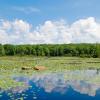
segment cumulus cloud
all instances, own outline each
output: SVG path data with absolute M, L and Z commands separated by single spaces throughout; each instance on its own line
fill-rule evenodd
M 73 35 L 73 42 L 90 42 L 91 43 L 96 42 L 100 42 L 100 23 L 98 22 L 96 22 L 95 18 L 91 17 L 90 17 L 86 19 L 82 19 L 77 21 L 72 24 L 70 28 L 71 28 L 70 32 L 71 31 Z
M 0 21 L 0 43 L 6 44 L 4 43 L 19 44 L 43 44 L 48 43 L 52 44 L 57 43 L 55 44 L 68 43 L 89 43 L 100 42 L 100 23 L 95 20 L 96 19 L 92 17 L 88 17 L 90 18 L 82 19 L 78 20 L 72 23 L 73 24 L 69 24 L 64 20 L 55 21 L 51 21 L 49 20 L 44 22 L 44 24 L 37 26 L 34 29 L 32 25 L 25 21 L 21 20 L 16 20 L 12 21 L 4 20 Z

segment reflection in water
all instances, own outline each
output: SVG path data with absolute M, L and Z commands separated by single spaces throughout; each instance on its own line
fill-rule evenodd
M 57 73 L 51 74 L 41 75 L 43 76 L 39 75 L 36 75 L 31 77 L 31 79 L 36 85 L 37 86 L 43 88 L 44 88 L 45 92 L 51 92 L 55 91 L 63 93 L 66 93 L 67 89 L 70 87 L 74 90 L 78 92 L 83 94 L 87 94 L 91 96 L 95 96 L 96 95 L 96 91 L 100 88 L 100 83 L 99 79 L 100 81 L 99 77 L 100 79 L 100 74 L 97 74 L 96 71 L 77 71 L 71 72 L 73 71 L 68 71 L 64 73 Z
M 41 94 L 45 96 L 46 98 L 46 94 L 48 94 L 52 97 L 53 94 L 55 93 L 59 93 L 61 96 L 66 95 L 66 99 L 67 98 L 67 94 L 71 91 L 73 91 L 69 94 L 76 92 L 74 93 L 79 93 L 81 95 L 87 94 L 84 96 L 91 97 L 96 97 L 97 93 L 98 90 L 99 92 L 100 86 L 100 75 L 99 70 L 97 73 L 97 70 L 87 70 L 81 71 L 77 70 L 75 71 L 68 71 L 61 73 L 63 72 L 55 73 L 50 73 L 38 74 L 34 74 L 31 76 L 13 76 L 12 79 L 17 82 L 21 82 L 24 84 L 21 86 L 16 86 L 6 90 L 4 91 L 7 92 L 9 91 L 14 94 L 18 94 L 20 95 L 15 98 L 17 98 L 21 96 L 27 95 L 27 97 L 26 98 L 30 98 L 30 96 L 28 97 L 28 94 L 32 93 L 31 98 L 33 95 L 33 99 L 37 99 L 37 96 L 41 95 Z M 2 87 L 1 86 L 1 91 L 3 91 Z M 36 97 L 36 93 L 38 93 L 38 94 Z M 25 93 L 24 94 L 24 95 L 21 94 Z M 23 98 L 25 99 L 25 97 Z M 41 99 L 43 100 L 43 98 Z M 100 95 L 99 96 L 100 98 Z

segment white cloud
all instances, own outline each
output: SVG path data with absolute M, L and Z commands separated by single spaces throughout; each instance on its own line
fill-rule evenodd
M 14 10 L 28 14 L 36 12 L 40 12 L 40 9 L 33 7 L 13 7 Z
M 67 24 L 65 20 L 55 21 L 51 21 L 49 20 L 43 23 L 45 24 L 37 26 L 34 30 L 32 25 L 22 20 L 13 20 L 15 21 L 2 20 L 0 23 L 0 43 L 4 43 L 21 44 L 26 44 L 49 43 L 67 43 L 89 43 L 100 42 L 100 23 L 95 20 L 96 19 L 92 17 L 88 17 L 90 18 L 82 19 L 78 20 L 71 24 L 72 25 Z
M 90 42 L 91 43 L 96 42 L 100 42 L 100 23 L 96 22 L 95 18 L 91 17 L 90 17 L 86 19 L 82 19 L 75 22 L 71 25 L 71 30 L 69 31 L 72 31 L 73 37 L 73 42 Z

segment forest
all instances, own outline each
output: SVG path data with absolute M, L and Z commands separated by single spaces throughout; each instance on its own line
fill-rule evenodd
M 18 45 L 6 44 L 2 45 L 4 44 L 0 44 L 0 56 L 23 56 L 27 55 L 38 56 L 49 56 L 47 57 L 55 56 L 59 56 L 74 57 L 72 56 L 81 57 L 88 57 L 99 58 L 100 56 L 100 44 L 88 44 L 83 43 L 79 44 L 42 44 L 34 45 L 36 44 L 32 45 L 27 44 L 23 45 Z

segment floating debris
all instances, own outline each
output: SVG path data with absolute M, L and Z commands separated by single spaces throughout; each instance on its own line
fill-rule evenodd
M 34 69 L 37 70 L 46 70 L 46 67 L 44 66 L 35 66 Z

